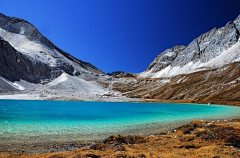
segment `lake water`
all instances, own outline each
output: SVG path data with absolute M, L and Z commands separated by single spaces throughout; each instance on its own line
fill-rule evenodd
M 96 140 L 102 139 L 113 134 L 151 134 L 161 132 L 166 132 L 181 125 L 197 119 L 203 120 L 222 119 L 230 119 L 240 116 L 240 108 L 232 106 L 203 105 L 191 104 L 156 103 L 129 103 L 107 102 L 85 102 L 63 101 L 34 101 L 12 100 L 0 100 L 0 139 L 6 143 L 9 142 L 22 142 L 29 141 L 33 142 L 50 141 L 73 141 Z

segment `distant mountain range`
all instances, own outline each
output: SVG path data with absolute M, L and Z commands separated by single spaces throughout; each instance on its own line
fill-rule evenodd
M 122 71 L 120 76 L 116 77 L 115 75 L 111 76 L 105 74 L 99 69 L 89 63 L 80 60 L 61 50 L 45 37 L 30 23 L 22 19 L 9 17 L 0 13 L 0 91 L 5 92 L 17 91 L 20 93 L 25 93 L 30 91 L 38 93 L 43 93 L 43 89 L 55 89 L 54 95 L 57 95 L 58 87 L 63 92 L 65 88 L 69 90 L 74 89 L 73 93 L 84 93 L 86 95 L 103 95 L 126 96 L 132 98 L 157 99 L 168 100 L 190 100 L 198 102 L 219 102 L 225 100 L 236 102 L 240 101 L 240 43 L 239 39 L 240 33 L 240 15 L 232 22 L 228 22 L 223 28 L 214 28 L 208 32 L 201 35 L 195 39 L 187 46 L 176 46 L 166 50 L 158 55 L 144 72 L 135 75 L 131 74 L 125 75 Z M 96 88 L 97 93 L 93 92 Z

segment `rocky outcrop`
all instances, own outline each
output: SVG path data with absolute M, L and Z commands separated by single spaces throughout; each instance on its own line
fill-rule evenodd
M 158 55 L 150 65 L 147 69 L 146 71 L 152 70 L 153 72 L 154 73 L 159 71 L 163 69 L 172 64 L 174 60 L 175 60 L 179 53 L 180 52 L 181 52 L 187 47 L 185 46 L 175 46 L 175 47 L 168 49 Z
M 61 74 L 61 70 L 52 68 L 45 64 L 37 61 L 29 60 L 27 57 L 20 53 L 15 50 L 8 42 L 3 40 L 4 39 L 0 39 L 0 66 L 1 64 L 0 71 L 0 76 L 1 76 L 11 81 L 18 81 L 21 79 L 25 80 L 29 82 L 38 83 L 42 80 L 48 79 L 52 79 L 57 77 Z
M 0 64 L 1 64 L 0 71 L 0 75 L 5 78 L 11 81 L 16 81 L 22 79 L 34 83 L 47 82 L 56 78 L 61 75 L 62 72 L 65 72 L 70 75 L 74 75 L 89 74 L 88 76 L 92 74 L 104 74 L 103 72 L 92 65 L 90 63 L 84 62 L 75 58 L 69 54 L 63 51 L 56 46 L 39 32 L 33 25 L 26 21 L 22 19 L 9 17 L 2 14 L 0 14 L 0 34 L 1 38 L 0 45 L 0 57 L 1 55 Z
M 125 73 L 122 71 L 115 71 L 111 73 L 107 73 L 107 75 L 112 76 L 117 78 L 128 77 L 135 77 L 136 75 L 132 73 Z
M 107 75 L 112 76 L 122 75 L 125 74 L 123 71 L 114 71 L 110 73 L 107 73 Z
M 0 13 L 0 27 L 5 30 L 16 34 L 21 34 L 26 36 L 29 40 L 34 41 L 38 41 L 42 42 L 47 45 L 48 43 L 45 42 L 44 38 L 41 34 L 33 25 L 26 21 L 22 19 L 13 17 L 12 18 L 4 15 Z
M 172 66 L 183 66 L 192 61 L 195 62 L 199 61 L 203 63 L 207 62 L 212 59 L 219 55 L 225 50 L 226 50 L 235 44 L 238 40 L 238 35 L 237 31 L 232 22 L 229 22 L 226 26 L 218 29 L 216 28 L 213 29 L 208 32 L 201 35 L 197 38 L 192 41 L 182 52 L 180 52 L 172 64 Z

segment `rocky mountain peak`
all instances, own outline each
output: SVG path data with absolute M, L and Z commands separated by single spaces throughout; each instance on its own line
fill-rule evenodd
M 49 40 L 40 33 L 37 28 L 30 23 L 20 18 L 10 17 L 0 14 L 0 34 L 1 42 L 6 43 L 0 45 L 1 56 L 0 65 L 10 65 L 8 66 L 1 66 L 0 69 L 1 76 L 6 78 L 12 81 L 22 79 L 31 82 L 38 83 L 44 81 L 50 81 L 54 79 L 60 75 L 64 72 L 70 75 L 83 75 L 83 78 L 91 76 L 96 76 L 93 74 L 104 74 L 103 72 L 91 64 L 77 59 L 65 52 L 60 49 L 56 46 Z M 17 56 L 21 56 L 21 63 L 18 67 L 17 68 L 15 64 Z M 12 54 L 10 58 L 9 56 L 10 52 Z M 21 64 L 24 63 L 22 66 Z
M 144 73 L 140 73 L 139 77 L 168 77 L 180 74 L 187 74 L 193 72 L 202 67 L 212 67 L 212 64 L 206 64 L 210 61 L 218 57 L 232 47 L 237 43 L 239 39 L 240 23 L 240 14 L 236 19 L 236 20 L 228 22 L 224 27 L 220 28 L 214 28 L 207 32 L 194 39 L 188 46 L 177 46 L 166 50 L 158 55 L 146 70 Z M 223 61 L 219 63 L 219 66 L 237 61 L 240 56 L 234 49 L 233 55 L 230 56 Z
M 237 30 L 238 38 L 239 40 L 240 36 L 240 14 L 233 22 L 233 24 L 236 30 Z
M 44 41 L 44 37 L 42 35 L 37 29 L 36 27 L 35 27 L 31 24 L 25 20 L 19 18 L 13 17 L 9 17 L 2 14 L 0 14 L 0 28 L 1 28 L 7 31 L 12 33 L 19 34 L 26 36 L 26 38 L 32 41 L 40 41 L 46 44 Z

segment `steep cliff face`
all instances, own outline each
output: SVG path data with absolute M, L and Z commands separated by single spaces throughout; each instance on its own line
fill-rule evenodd
M 147 69 L 146 71 L 139 74 L 139 77 L 155 78 L 175 76 L 181 74 L 188 74 L 199 70 L 208 67 L 213 68 L 211 67 L 222 66 L 234 62 L 240 61 L 240 54 L 236 52 L 215 64 L 208 64 L 210 63 L 229 49 L 230 48 L 235 46 L 239 39 L 240 23 L 240 16 L 233 22 L 228 22 L 224 27 L 220 28 L 215 28 L 193 40 L 187 47 L 181 46 L 177 46 L 167 50 L 157 56 Z
M 23 54 L 22 54 L 14 49 L 8 42 L 2 39 L 0 39 L 0 66 L 1 64 L 0 71 L 0 76 L 1 76 L 11 81 L 18 81 L 21 79 L 25 80 L 29 82 L 34 82 L 38 83 L 42 80 L 47 79 L 51 79 L 61 74 L 61 71 L 55 71 L 54 73 L 54 68 L 52 68 L 47 65 L 36 60 L 31 60 Z
M 1 36 L 0 47 L 1 54 L 0 64 L 2 65 L 0 68 L 0 75 L 12 81 L 14 81 L 22 79 L 34 83 L 47 82 L 56 78 L 64 72 L 71 75 L 98 74 L 104 74 L 103 72 L 92 65 L 90 63 L 84 62 L 75 58 L 69 54 L 63 51 L 57 47 L 45 37 L 31 24 L 23 19 L 15 18 L 8 17 L 0 13 L 0 38 Z

